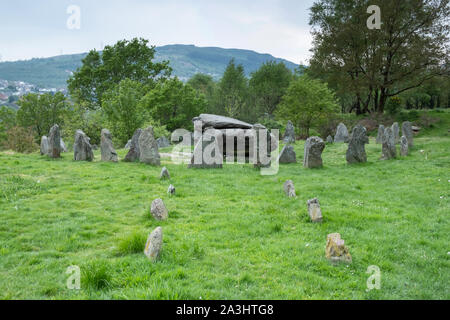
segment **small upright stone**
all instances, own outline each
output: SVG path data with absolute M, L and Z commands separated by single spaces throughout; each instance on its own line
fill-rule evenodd
M 288 163 L 297 163 L 296 154 L 293 147 L 290 145 L 286 145 L 286 147 L 285 145 L 280 153 L 278 160 L 279 163 L 287 164 Z
M 395 140 L 393 132 L 391 128 L 392 127 L 385 128 L 385 132 L 383 138 L 382 151 L 382 155 L 381 160 L 389 160 L 396 157 L 397 155 Z
M 61 152 L 66 153 L 68 151 L 64 142 L 62 138 L 61 138 L 60 142 Z
M 349 164 L 356 163 L 362 163 L 367 162 L 367 156 L 365 150 L 365 144 L 369 144 L 369 140 L 366 133 L 366 128 L 359 124 L 353 128 L 351 137 L 346 155 L 346 159 Z
M 129 150 L 131 146 L 131 142 L 132 140 L 131 139 L 129 140 L 128 141 L 124 147 L 124 149 L 128 149 Z
M 347 143 L 349 140 L 349 135 L 347 127 L 342 123 L 340 123 L 337 128 L 336 133 L 334 140 L 335 143 Z
M 124 160 L 126 162 L 135 162 L 139 160 L 140 156 L 139 139 L 142 132 L 142 129 L 137 129 L 134 134 L 132 138 L 127 145 L 129 145 L 129 150 Z
M 296 139 L 295 138 L 295 129 L 293 123 L 289 120 L 287 123 L 285 134 L 283 140 L 284 143 L 295 143 Z
M 49 153 L 49 142 L 47 136 L 42 136 L 41 140 L 40 149 L 40 154 L 43 155 L 48 155 Z
M 344 241 L 339 233 L 334 233 L 327 236 L 326 253 L 326 257 L 330 262 L 334 264 L 341 263 L 352 264 L 352 257 L 348 249 L 345 245 Z
M 77 161 L 92 161 L 94 158 L 93 149 L 90 143 L 90 140 L 84 132 L 80 130 L 77 130 L 75 135 L 74 144 L 74 160 Z
M 326 140 L 327 143 L 329 144 L 333 144 L 334 141 L 332 136 L 330 135 L 329 135 Z
M 164 204 L 164 203 L 162 199 L 157 199 L 153 201 L 151 205 L 151 213 L 154 218 L 160 221 L 169 219 L 168 218 L 168 211 Z
M 312 222 L 317 223 L 322 222 L 322 218 L 323 219 L 319 201 L 317 198 L 315 198 L 311 200 L 307 200 L 308 212 Z
M 311 137 L 306 140 L 304 151 L 304 168 L 318 168 L 323 166 L 323 163 L 321 155 L 325 147 L 325 144 L 321 138 L 317 137 Z
M 413 133 L 412 126 L 411 122 L 404 122 L 402 125 L 402 135 L 406 137 L 408 141 L 408 145 L 410 148 L 414 146 L 413 137 Z
M 111 133 L 106 129 L 102 129 L 101 134 L 101 160 L 107 162 L 118 162 L 118 156 L 113 146 Z
M 167 192 L 169 195 L 175 195 L 176 191 L 175 187 L 172 185 L 170 185 Z
M 49 153 L 48 153 L 51 158 L 60 158 L 61 150 L 61 138 L 60 129 L 59 127 L 56 123 L 50 130 L 48 141 L 49 141 Z
M 290 198 L 295 198 L 296 196 L 296 194 L 294 184 L 292 180 L 289 180 L 285 182 L 283 188 L 286 195 L 287 196 Z
M 157 143 L 154 137 L 153 127 L 150 126 L 142 132 L 139 138 L 139 142 L 140 156 L 139 158 L 140 162 L 152 165 L 160 166 L 160 157 Z
M 392 128 L 391 126 L 394 135 L 394 139 L 396 144 L 398 144 L 400 141 L 400 131 L 398 122 L 394 122 L 396 123 L 393 123 Z
M 164 137 L 161 137 L 157 139 L 157 143 L 159 148 L 166 148 L 170 146 L 170 142 L 167 138 L 163 136 Z
M 168 169 L 165 167 L 163 167 L 160 174 L 160 180 L 167 179 L 171 180 L 170 179 L 170 175 Z
M 401 139 L 401 144 L 400 142 L 401 150 L 401 156 L 405 157 L 409 155 L 409 147 L 407 138 L 404 136 L 402 136 Z
M 378 130 L 378 134 L 376 139 L 376 143 L 378 144 L 382 144 L 383 140 L 384 133 L 385 129 L 384 125 L 380 125 Z
M 144 253 L 147 257 L 147 258 L 153 262 L 154 262 L 159 258 L 162 247 L 163 241 L 163 237 L 162 228 L 158 227 L 150 234 L 148 238 L 145 246 Z

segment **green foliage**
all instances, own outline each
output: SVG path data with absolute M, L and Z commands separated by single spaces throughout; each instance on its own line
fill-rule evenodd
M 386 106 L 386 112 L 390 115 L 395 115 L 399 113 L 401 111 L 402 107 L 402 100 L 400 97 L 396 96 L 390 98 Z
M 30 127 L 35 131 L 37 140 L 39 140 L 42 135 L 47 135 L 51 127 L 55 124 L 62 126 L 64 122 L 64 116 L 68 113 L 70 106 L 64 94 L 58 92 L 54 94 L 48 93 L 40 95 L 32 93 L 24 96 L 19 100 L 18 104 L 20 108 L 17 112 L 17 123 L 23 127 Z
M 159 121 L 156 121 L 152 119 L 150 119 L 143 124 L 142 128 L 144 129 L 150 127 L 148 126 L 152 126 L 153 128 L 155 140 L 161 137 L 165 137 L 169 139 L 170 141 L 171 133 L 167 128 L 165 125 L 161 125 Z
M 207 108 L 206 112 L 211 113 L 215 113 L 215 100 L 216 84 L 211 76 L 206 74 L 196 73 L 187 83 L 200 94 L 203 94 L 207 102 Z
M 285 121 L 291 120 L 297 128 L 301 129 L 304 136 L 309 137 L 309 131 L 312 126 L 319 125 L 340 110 L 333 92 L 328 88 L 326 84 L 318 80 L 312 79 L 305 75 L 291 82 L 286 94 L 283 98 L 277 113 L 278 117 Z
M 94 109 L 99 108 L 102 104 L 102 98 L 104 93 L 113 88 L 123 80 L 128 79 L 139 82 L 145 85 L 152 85 L 156 82 L 169 76 L 171 71 L 167 61 L 161 62 L 153 62 L 155 55 L 155 46 L 148 46 L 148 40 L 135 38 L 130 41 L 125 40 L 119 41 L 114 46 L 106 46 L 101 54 L 94 49 L 84 58 L 82 67 L 78 69 L 68 81 L 68 89 L 72 96 L 76 93 L 77 98 L 86 103 L 89 108 Z
M 289 85 L 292 78 L 292 73 L 282 62 L 278 63 L 274 61 L 270 61 L 263 64 L 256 72 L 252 73 L 249 85 L 254 107 L 259 109 L 261 113 L 266 113 L 270 115 L 274 114 L 279 104 Z
M 12 110 L 12 109 L 5 106 L 1 106 L 3 107 L 0 107 L 0 147 L 4 144 L 7 137 L 7 132 L 8 130 L 16 125 L 16 111 Z
M 111 285 L 111 279 L 112 279 L 109 266 L 107 262 L 103 261 L 96 261 L 86 265 L 81 268 L 81 284 L 83 287 L 87 287 L 94 290 L 101 290 L 109 288 Z
M 131 254 L 143 253 L 146 241 L 146 237 L 145 234 L 138 232 L 134 232 L 121 239 L 118 245 L 118 253 L 122 255 Z
M 3 148 L 17 152 L 22 153 L 30 153 L 35 151 L 38 149 L 38 145 L 35 142 L 35 138 L 33 130 L 30 128 L 26 128 L 15 126 L 6 131 L 6 138 L 4 142 Z
M 141 128 L 143 123 L 147 120 L 148 116 L 143 108 L 140 102 L 146 91 L 146 86 L 137 81 L 125 79 L 104 94 L 102 108 L 106 116 L 108 121 L 111 125 L 111 129 L 115 138 L 124 144 L 132 137 L 136 129 Z
M 141 108 L 150 114 L 151 119 L 166 126 L 169 131 L 173 131 L 179 128 L 192 129 L 192 119 L 200 113 L 205 111 L 207 103 L 203 95 L 199 96 L 195 90 L 189 85 L 182 82 L 177 78 L 173 78 L 165 81 L 157 83 L 154 88 L 147 93 L 141 100 Z

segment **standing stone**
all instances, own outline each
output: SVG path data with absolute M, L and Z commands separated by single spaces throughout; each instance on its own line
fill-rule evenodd
M 191 161 L 187 168 L 210 169 L 223 168 L 223 136 L 220 130 L 205 129 L 209 132 L 206 132 L 201 135 L 196 134 L 196 142 L 192 156 Z
M 326 140 L 327 143 L 329 144 L 333 144 L 334 141 L 332 136 L 330 135 L 329 135 Z
M 322 222 L 322 218 L 323 219 L 320 205 L 319 200 L 316 198 L 307 201 L 308 211 L 310 217 L 312 221 L 312 222 L 317 223 Z
M 111 133 L 106 129 L 102 129 L 101 134 L 101 160 L 107 162 L 118 162 L 118 156 L 113 146 Z
M 408 145 L 410 148 L 414 146 L 413 137 L 413 133 L 412 126 L 411 122 L 404 122 L 402 125 L 402 135 L 406 137 L 408 141 Z
M 294 184 L 292 180 L 289 180 L 285 182 L 283 188 L 286 195 L 287 196 L 290 198 L 295 198 L 296 196 L 296 194 Z
M 132 138 L 129 142 L 129 150 L 124 160 L 126 162 L 136 162 L 140 157 L 139 139 L 142 133 L 142 129 L 137 129 L 134 134 Z
M 396 123 L 393 123 L 392 128 L 391 126 L 394 136 L 395 142 L 397 145 L 400 141 L 400 131 L 398 122 L 394 122 Z
M 168 169 L 165 167 L 163 167 L 160 174 L 160 180 L 165 179 L 169 179 L 170 181 L 170 175 Z
M 367 156 L 365 150 L 365 144 L 369 144 L 369 139 L 367 136 L 365 127 L 359 124 L 353 128 L 353 129 L 348 148 L 346 155 L 347 162 L 350 164 L 355 163 L 362 163 L 367 162 Z
M 409 155 L 409 147 L 407 138 L 404 136 L 402 136 L 401 139 L 401 144 L 400 142 L 401 150 L 401 156 L 405 157 Z
M 90 143 L 90 138 L 86 136 L 86 134 L 82 131 L 81 130 L 77 130 L 75 135 L 74 144 L 74 160 L 77 161 L 92 161 L 94 158 L 92 147 Z
M 161 137 L 157 139 L 158 148 L 166 148 L 170 146 L 170 141 L 165 137 Z
M 306 141 L 304 149 L 304 168 L 315 168 L 322 167 L 323 163 L 321 155 L 325 147 L 325 143 L 321 138 L 317 137 L 310 137 Z
M 139 158 L 140 162 L 153 165 L 160 166 L 160 157 L 157 143 L 154 137 L 153 127 L 150 126 L 142 132 L 139 138 L 139 144 L 140 156 Z
M 342 123 L 340 123 L 337 128 L 336 133 L 334 140 L 335 143 L 345 143 L 349 141 L 349 135 L 347 127 Z
M 151 213 L 154 218 L 160 221 L 169 219 L 168 218 L 168 211 L 164 204 L 164 203 L 162 199 L 157 199 L 153 201 L 151 205 Z
M 175 187 L 172 185 L 170 185 L 167 192 L 169 195 L 175 195 L 176 191 Z
M 66 153 L 68 151 L 66 146 L 62 138 L 60 141 L 61 152 Z
M 256 124 L 252 127 L 255 131 L 256 137 L 256 152 L 254 164 L 254 168 L 267 168 L 271 166 L 271 151 L 273 150 L 275 139 L 272 139 L 272 136 L 267 128 L 261 124 Z M 267 137 L 267 139 L 261 139 L 261 137 Z
M 279 156 L 278 161 L 280 163 L 286 163 L 284 164 L 291 163 L 295 163 L 297 162 L 296 158 L 296 154 L 293 147 L 291 145 L 288 145 L 284 146 Z
M 349 252 L 348 248 L 345 245 L 344 241 L 339 233 L 335 233 L 327 235 L 326 254 L 326 258 L 334 264 L 342 262 L 348 264 L 352 263 L 352 257 Z
M 40 154 L 43 155 L 48 155 L 49 153 L 49 142 L 47 136 L 42 136 L 41 140 L 40 149 Z
M 396 157 L 397 155 L 396 146 L 395 141 L 394 134 L 391 127 L 385 128 L 385 132 L 383 138 L 382 151 L 382 155 L 381 160 L 388 160 Z
M 56 123 L 50 130 L 48 141 L 49 141 L 49 156 L 52 158 L 60 158 L 61 148 L 61 140 L 60 129 L 59 127 Z
M 163 237 L 162 228 L 158 227 L 150 234 L 147 240 L 145 247 L 144 253 L 147 257 L 147 258 L 153 262 L 154 262 L 159 258 L 162 247 L 163 241 Z
M 384 125 L 380 125 L 378 130 L 378 134 L 376 139 L 376 143 L 378 144 L 382 144 L 385 128 Z
M 128 149 L 129 150 L 130 149 L 132 140 L 130 138 L 130 141 L 129 139 L 127 143 L 124 147 L 124 149 Z
M 293 123 L 289 120 L 287 123 L 286 129 L 283 140 L 284 143 L 295 143 L 296 139 L 295 138 L 295 129 Z

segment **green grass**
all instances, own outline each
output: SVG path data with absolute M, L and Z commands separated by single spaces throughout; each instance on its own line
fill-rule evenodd
M 449 113 L 444 113 L 439 127 L 427 130 L 416 138 L 416 146 L 409 157 L 380 162 L 381 146 L 372 142 L 366 147 L 369 163 L 349 166 L 345 160 L 346 144 L 327 146 L 323 155 L 324 169 L 310 170 L 302 168 L 303 142 L 295 144 L 299 164 L 282 165 L 277 176 L 263 176 L 249 165 L 226 165 L 223 170 L 196 170 L 163 162 L 171 174 L 171 181 L 159 181 L 160 168 L 134 163 L 100 163 L 99 152 L 94 163 L 72 161 L 72 154 L 65 154 L 61 160 L 51 160 L 36 154 L 24 155 L 7 152 L 0 153 L 0 298 L 7 299 L 449 299 L 450 272 L 449 237 L 450 158 Z M 353 257 L 353 264 L 333 266 L 325 258 L 324 249 L 328 233 L 340 232 Z M 152 264 L 143 253 L 146 236 L 158 226 L 163 227 L 164 245 L 160 260 Z M 156 222 L 149 213 L 151 201 L 161 196 L 169 210 L 169 221 Z M 322 225 L 309 222 L 306 200 L 319 197 L 324 217 Z M 382 289 L 366 292 L 367 268 L 375 264 L 381 269 Z M 81 291 L 66 289 L 66 268 L 73 265 L 81 266 Z M 294 181 L 298 198 L 290 199 L 283 195 L 283 184 L 288 178 Z M 169 183 L 177 187 L 177 196 L 169 197 L 166 193 Z M 119 150 L 122 159 L 126 150 Z

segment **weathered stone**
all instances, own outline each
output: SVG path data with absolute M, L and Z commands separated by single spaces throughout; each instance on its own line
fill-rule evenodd
M 352 263 L 352 257 L 348 249 L 345 245 L 344 241 L 339 233 L 335 233 L 327 235 L 326 253 L 326 257 L 330 262 L 334 264 L 339 263 L 344 263 L 348 264 Z
M 166 148 L 170 146 L 170 141 L 165 137 L 161 137 L 157 139 L 158 148 Z
M 107 162 L 118 162 L 118 156 L 113 146 L 111 133 L 106 129 L 102 129 L 101 134 L 101 160 Z
M 367 162 L 367 156 L 365 150 L 365 144 L 369 144 L 369 139 L 366 133 L 366 128 L 359 124 L 353 128 L 351 137 L 346 155 L 346 159 L 349 164 L 356 163 L 360 163 Z
M 268 129 L 264 126 L 260 124 L 256 124 L 252 127 L 256 135 L 256 152 L 254 164 L 254 168 L 267 168 L 271 166 L 271 150 L 274 150 L 275 144 L 276 142 L 276 147 L 278 146 L 277 142 L 270 133 Z M 265 139 L 261 139 L 261 137 L 268 137 Z
M 400 147 L 401 151 L 399 152 L 402 154 L 400 155 L 405 157 L 409 155 L 409 147 L 407 138 L 404 136 L 402 136 L 401 139 Z
M 188 166 L 188 168 L 210 169 L 217 168 L 223 168 L 223 136 L 220 130 L 209 129 L 203 135 L 199 137 L 197 142 L 194 148 L 194 151 L 192 155 L 191 162 Z
M 139 140 L 140 136 L 142 133 L 142 129 L 137 129 L 129 143 L 130 144 L 128 153 L 127 154 L 124 160 L 126 162 L 135 162 L 139 160 L 140 156 Z
M 321 155 L 325 147 L 325 144 L 321 138 L 317 137 L 309 137 L 305 143 L 304 152 L 304 168 L 315 168 L 322 167 L 323 163 Z
M 411 122 L 404 122 L 402 125 L 402 135 L 406 137 L 408 141 L 408 145 L 410 148 L 414 146 L 413 137 L 413 133 L 412 126 Z
M 332 136 L 329 135 L 326 140 L 327 143 L 329 144 L 333 144 L 334 140 Z
M 393 132 L 394 136 L 395 143 L 398 144 L 400 141 L 400 132 L 399 125 L 396 121 L 395 124 L 394 122 L 391 128 Z
M 62 138 L 61 141 L 61 152 L 67 152 L 67 148 L 65 143 L 64 142 Z
M 168 169 L 165 167 L 163 167 L 160 174 L 160 178 L 161 180 L 164 179 L 170 179 L 170 175 Z
M 316 198 L 307 201 L 308 211 L 310 217 L 312 222 L 317 223 L 322 222 L 322 218 L 323 219 L 320 205 L 319 200 Z
M 93 150 L 96 151 L 98 150 L 98 146 L 96 144 L 92 144 L 94 145 L 91 145 Z
M 378 134 L 376 139 L 376 143 L 378 144 L 382 144 L 383 140 L 384 133 L 385 129 L 384 125 L 380 125 L 378 130 Z
M 395 140 L 393 130 L 389 127 L 385 129 L 385 132 L 383 137 L 382 150 L 382 155 L 381 160 L 388 160 L 396 157 L 397 155 Z
M 167 192 L 169 195 L 175 195 L 176 191 L 175 187 L 172 185 L 170 185 Z
M 201 121 L 204 127 L 211 127 L 217 129 L 237 128 L 246 129 L 250 129 L 253 127 L 252 125 L 239 120 L 227 117 L 217 115 L 207 114 L 201 114 L 200 116 L 193 119 L 193 121 Z
M 77 130 L 75 135 L 74 144 L 74 160 L 77 161 L 92 161 L 94 158 L 94 156 L 91 144 L 90 145 L 90 140 L 83 131 L 79 130 Z
M 56 123 L 50 130 L 48 139 L 49 145 L 49 151 L 48 155 L 52 158 L 60 158 L 61 148 L 61 138 L 60 129 L 59 127 Z
M 124 148 L 125 149 L 130 149 L 131 148 L 131 144 L 132 140 L 131 138 L 130 141 L 129 139 L 127 143 Z
M 297 197 L 296 196 L 296 194 L 294 184 L 292 180 L 289 180 L 285 182 L 283 188 L 286 195 L 287 196 L 291 198 Z
M 284 143 L 295 143 L 296 139 L 295 138 L 295 129 L 293 123 L 290 121 L 288 121 L 287 124 L 286 129 L 283 140 Z
M 287 146 L 284 146 L 280 154 L 278 159 L 279 163 L 286 163 L 284 164 L 291 163 L 295 163 L 297 162 L 296 158 L 296 154 L 294 150 L 293 146 L 289 145 L 285 145 Z
M 418 134 L 420 132 L 421 128 L 422 127 L 415 126 L 411 126 L 411 128 L 413 132 L 413 134 Z
M 163 241 L 163 237 L 162 228 L 158 227 L 150 234 L 148 238 L 145 246 L 144 253 L 147 257 L 149 259 L 153 262 L 155 262 L 159 257 L 161 252 Z
M 160 166 L 160 157 L 157 143 L 154 137 L 153 127 L 150 126 L 142 132 L 139 138 L 139 144 L 140 156 L 139 158 L 140 162 L 153 165 Z
M 40 154 L 43 155 L 48 155 L 49 153 L 49 142 L 47 136 L 42 136 L 41 139 L 40 150 Z
M 164 204 L 164 203 L 162 199 L 157 199 L 153 201 L 151 205 L 151 213 L 154 218 L 160 221 L 169 219 L 168 218 L 168 211 Z
M 345 143 L 349 141 L 349 135 L 347 127 L 342 123 L 340 123 L 337 128 L 336 133 L 334 140 L 335 143 Z

